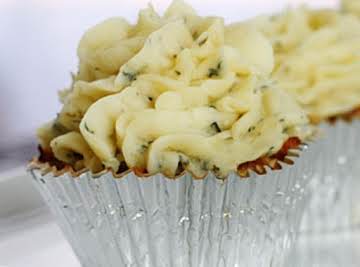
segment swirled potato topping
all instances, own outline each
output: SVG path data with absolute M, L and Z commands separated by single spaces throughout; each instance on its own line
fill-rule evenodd
M 357 17 L 334 10 L 311 10 L 304 7 L 296 9 L 291 9 L 274 16 L 262 16 L 243 24 L 259 30 L 271 40 L 275 52 L 276 64 L 271 78 L 279 82 L 279 86 L 294 95 L 313 120 L 320 121 L 335 116 L 345 114 L 360 107 L 360 21 Z M 354 4 L 354 11 L 357 1 L 348 1 Z
M 119 18 L 110 19 L 88 30 L 80 42 L 78 53 L 80 61 L 79 73 L 75 77 L 71 88 L 60 93 L 63 107 L 56 120 L 39 129 L 38 134 L 42 148 L 52 151 L 55 157 L 77 169 L 86 168 L 96 172 L 106 167 L 115 171 L 125 163 L 127 167 L 141 169 L 150 174 L 161 172 L 168 176 L 176 175 L 180 166 L 199 177 L 210 171 L 223 178 L 231 171 L 235 171 L 240 164 L 255 160 L 262 156 L 275 154 L 290 137 L 297 137 L 303 140 L 309 133 L 307 116 L 293 98 L 269 78 L 275 64 L 271 43 L 259 32 L 250 28 L 225 26 L 223 19 L 218 17 L 199 17 L 193 9 L 181 1 L 174 1 L 162 17 L 158 15 L 151 6 L 140 12 L 137 24 L 132 25 Z
M 348 12 L 353 14 L 359 17 L 360 17 L 360 0 L 342 0 L 342 7 L 345 12 Z

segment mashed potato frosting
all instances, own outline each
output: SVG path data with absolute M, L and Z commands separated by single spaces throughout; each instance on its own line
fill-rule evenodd
M 80 65 L 71 88 L 60 93 L 63 108 L 56 119 L 40 128 L 38 134 L 42 149 L 51 150 L 57 159 L 78 169 L 87 168 L 96 173 L 106 167 L 116 171 L 123 162 L 130 168 L 139 168 L 151 174 L 161 172 L 169 176 L 175 176 L 180 165 L 197 176 L 203 176 L 209 170 L 222 177 L 233 171 L 241 164 L 279 151 L 285 141 L 294 136 L 304 140 L 309 133 L 307 116 L 294 99 L 280 88 L 277 83 L 269 78 L 274 66 L 274 58 L 271 43 L 259 32 L 250 28 L 225 26 L 222 17 L 200 17 L 191 8 L 181 1 L 174 1 L 162 17 L 158 15 L 151 6 L 140 12 L 138 22 L 133 26 L 121 18 L 113 18 L 105 21 L 87 31 L 80 42 L 78 50 Z
M 360 68 L 360 20 L 354 16 L 342 13 L 336 10 L 310 10 L 304 7 L 289 10 L 274 16 L 261 16 L 246 23 L 265 34 L 271 41 L 274 48 L 276 63 L 273 74 L 273 79 L 279 82 L 279 86 L 293 94 L 312 119 L 319 121 L 335 116 L 345 114 L 360 107 L 360 78 L 359 74 Z
M 347 12 L 351 13 L 359 17 L 360 17 L 360 0 L 343 0 L 342 2 L 342 6 L 344 11 Z

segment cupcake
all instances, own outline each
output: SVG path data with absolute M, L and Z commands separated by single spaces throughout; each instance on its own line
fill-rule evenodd
M 133 26 L 121 18 L 113 18 L 105 21 L 87 31 L 81 39 L 78 50 L 79 72 L 74 76 L 72 86 L 59 93 L 63 106 L 57 117 L 39 129 L 40 157 L 34 158 L 29 168 L 37 187 L 56 217 L 63 231 L 81 262 L 85 266 L 285 266 L 306 201 L 305 188 L 312 174 L 313 151 L 305 144 L 312 134 L 306 113 L 291 95 L 282 90 L 270 77 L 274 66 L 274 59 L 271 43 L 259 32 L 252 29 L 227 27 L 220 17 L 200 17 L 187 4 L 175 0 L 162 17 L 158 15 L 151 6 L 141 11 L 137 23 Z
M 357 138 L 360 133 L 360 80 L 359 76 L 360 66 L 360 20 L 353 15 L 341 13 L 336 10 L 310 10 L 305 8 L 286 11 L 282 14 L 271 17 L 261 17 L 254 20 L 250 23 L 267 35 L 273 44 L 276 60 L 276 66 L 272 74 L 273 79 L 277 81 L 281 87 L 292 94 L 307 112 L 313 124 L 318 124 L 323 131 L 315 147 L 322 155 L 317 164 L 316 178 L 310 185 L 313 192 L 313 197 L 306 213 L 302 227 L 304 231 L 325 232 L 351 228 L 360 223 L 356 197 L 359 193 L 356 188 L 359 171 L 354 169 L 360 164 L 358 153 L 360 145 Z
M 358 0 L 342 0 L 342 8 L 345 12 L 349 12 L 360 17 L 360 1 Z

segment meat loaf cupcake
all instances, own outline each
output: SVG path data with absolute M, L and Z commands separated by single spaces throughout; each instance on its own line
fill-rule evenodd
M 150 7 L 141 11 L 136 25 L 131 25 L 121 18 L 110 19 L 88 30 L 81 40 L 78 51 L 80 66 L 71 88 L 60 93 L 63 107 L 56 119 L 38 130 L 41 155 L 31 163 L 30 170 L 37 186 L 56 217 L 64 233 L 84 266 L 252 266 L 256 267 L 285 266 L 306 201 L 305 188 L 312 174 L 314 156 L 305 143 L 312 133 L 306 114 L 294 99 L 269 78 L 274 62 L 271 44 L 259 32 L 248 29 L 227 29 L 221 17 L 199 17 L 188 5 L 176 0 L 161 17 Z
M 272 76 L 279 84 L 283 88 L 292 94 L 307 112 L 313 124 L 319 124 L 323 135 L 317 143 L 316 147 L 322 156 L 317 166 L 316 178 L 311 184 L 313 197 L 303 222 L 303 231 L 324 232 L 351 228 L 360 223 L 359 210 L 356 198 L 360 193 L 358 189 L 359 172 L 354 169 L 360 165 L 359 160 L 360 110 L 360 21 L 357 17 L 334 10 L 311 10 L 304 8 L 287 11 L 280 15 L 255 19 L 252 23 L 272 40 L 277 63 Z

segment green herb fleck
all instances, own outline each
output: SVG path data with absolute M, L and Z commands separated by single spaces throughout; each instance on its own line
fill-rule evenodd
M 218 166 L 214 165 L 213 164 L 212 170 L 216 176 L 217 175 L 218 175 L 220 171 L 220 168 Z
M 189 160 L 183 158 L 182 155 L 179 155 L 179 161 L 183 164 L 181 165 L 185 166 L 189 165 Z
M 208 166 L 209 162 L 205 160 L 204 159 L 201 163 L 201 169 L 206 170 L 208 170 Z
M 213 122 L 210 126 L 210 127 L 212 130 L 213 131 L 217 133 L 221 132 L 221 129 L 217 123 L 218 122 Z
M 95 132 L 89 128 L 86 122 L 85 121 L 84 126 L 86 131 L 92 134 L 95 134 Z
M 62 133 L 66 131 L 65 127 L 59 122 L 57 121 L 55 121 L 52 126 L 53 131 L 55 131 L 57 133 Z
M 278 121 L 280 122 L 284 122 L 285 120 L 286 119 L 282 118 Z
M 122 74 L 131 82 L 136 80 L 137 79 L 137 75 L 138 74 L 134 73 L 123 71 Z
M 208 38 L 209 37 L 205 37 L 203 40 L 199 41 L 198 45 L 201 46 L 205 44 L 207 42 Z
M 144 144 L 143 143 L 140 147 L 140 152 L 142 153 L 146 151 L 149 147 L 148 145 Z
M 221 70 L 221 68 L 222 62 L 219 62 L 216 67 L 217 68 L 210 68 L 208 73 L 208 77 L 211 78 L 215 76 L 219 76 L 219 74 Z
M 181 72 L 177 70 L 175 70 L 175 72 L 177 75 L 181 75 Z
M 268 155 L 268 156 L 272 154 L 272 152 L 275 147 L 273 146 L 271 146 L 268 150 L 266 154 Z
M 256 127 L 254 126 L 252 126 L 248 128 L 248 133 L 249 133 L 255 130 Z
M 284 132 L 284 134 L 288 132 L 290 128 L 289 127 L 285 127 L 282 132 L 283 134 Z

